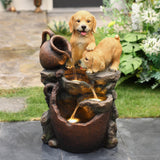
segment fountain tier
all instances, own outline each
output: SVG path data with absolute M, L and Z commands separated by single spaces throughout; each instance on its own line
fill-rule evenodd
M 42 138 L 43 142 L 53 147 L 59 147 L 65 150 L 72 152 L 88 152 L 96 149 L 100 147 L 104 147 L 111 148 L 116 146 L 118 142 L 116 136 L 117 129 L 116 128 L 116 119 L 118 115 L 114 102 L 116 98 L 116 93 L 114 90 L 116 83 L 120 76 L 120 72 L 112 72 L 106 71 L 95 74 L 86 74 L 85 70 L 76 69 L 76 80 L 72 69 L 63 70 L 62 68 L 58 70 L 43 70 L 41 73 L 41 82 L 45 84 L 44 92 L 49 109 L 42 117 L 41 122 L 43 129 L 43 134 Z M 70 123 L 68 120 L 71 116 L 75 109 L 78 104 L 79 106 L 75 114 L 75 118 L 79 119 L 79 123 Z M 92 90 L 93 88 L 99 100 L 95 100 Z

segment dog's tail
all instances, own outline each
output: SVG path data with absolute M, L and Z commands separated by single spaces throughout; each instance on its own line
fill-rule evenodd
M 115 35 L 115 39 L 119 41 L 120 41 L 120 39 L 119 35 Z

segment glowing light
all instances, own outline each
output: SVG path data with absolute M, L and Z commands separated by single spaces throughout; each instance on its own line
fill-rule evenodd
M 80 121 L 78 118 L 75 118 L 76 111 L 78 110 L 79 106 L 80 105 L 77 105 L 74 111 L 71 116 L 67 121 L 71 123 L 76 123 Z
M 91 98 L 90 100 L 99 101 L 103 101 L 101 99 L 95 98 Z
M 78 118 L 69 118 L 67 121 L 70 123 L 76 123 L 80 121 Z
M 79 82 L 81 81 L 74 79 L 76 80 L 71 80 L 74 82 Z

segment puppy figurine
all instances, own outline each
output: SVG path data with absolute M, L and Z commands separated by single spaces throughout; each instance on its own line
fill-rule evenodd
M 83 53 L 83 57 L 80 61 L 80 66 L 87 69 L 87 73 L 94 73 L 100 71 L 102 71 L 108 67 L 112 70 L 117 71 L 119 66 L 121 53 L 122 53 L 122 47 L 120 43 L 120 39 L 118 35 L 116 35 L 115 38 L 108 38 L 108 37 L 102 40 L 98 45 L 93 51 L 86 51 Z
M 78 62 L 82 57 L 82 55 L 85 50 L 89 51 L 94 50 L 95 46 L 96 48 L 95 39 L 93 35 L 93 32 L 95 32 L 96 26 L 96 20 L 94 16 L 90 13 L 87 11 L 79 11 L 72 15 L 72 16 L 69 22 L 69 25 L 70 31 L 72 34 L 70 41 L 72 49 L 72 64 L 74 65 L 78 64 Z

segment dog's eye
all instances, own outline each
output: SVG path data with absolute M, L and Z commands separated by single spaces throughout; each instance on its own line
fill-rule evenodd
M 79 23 L 80 21 L 78 18 L 77 22 Z
M 88 61 L 88 58 L 85 58 L 86 61 Z
M 88 20 L 87 19 L 87 23 L 90 23 L 92 21 Z

